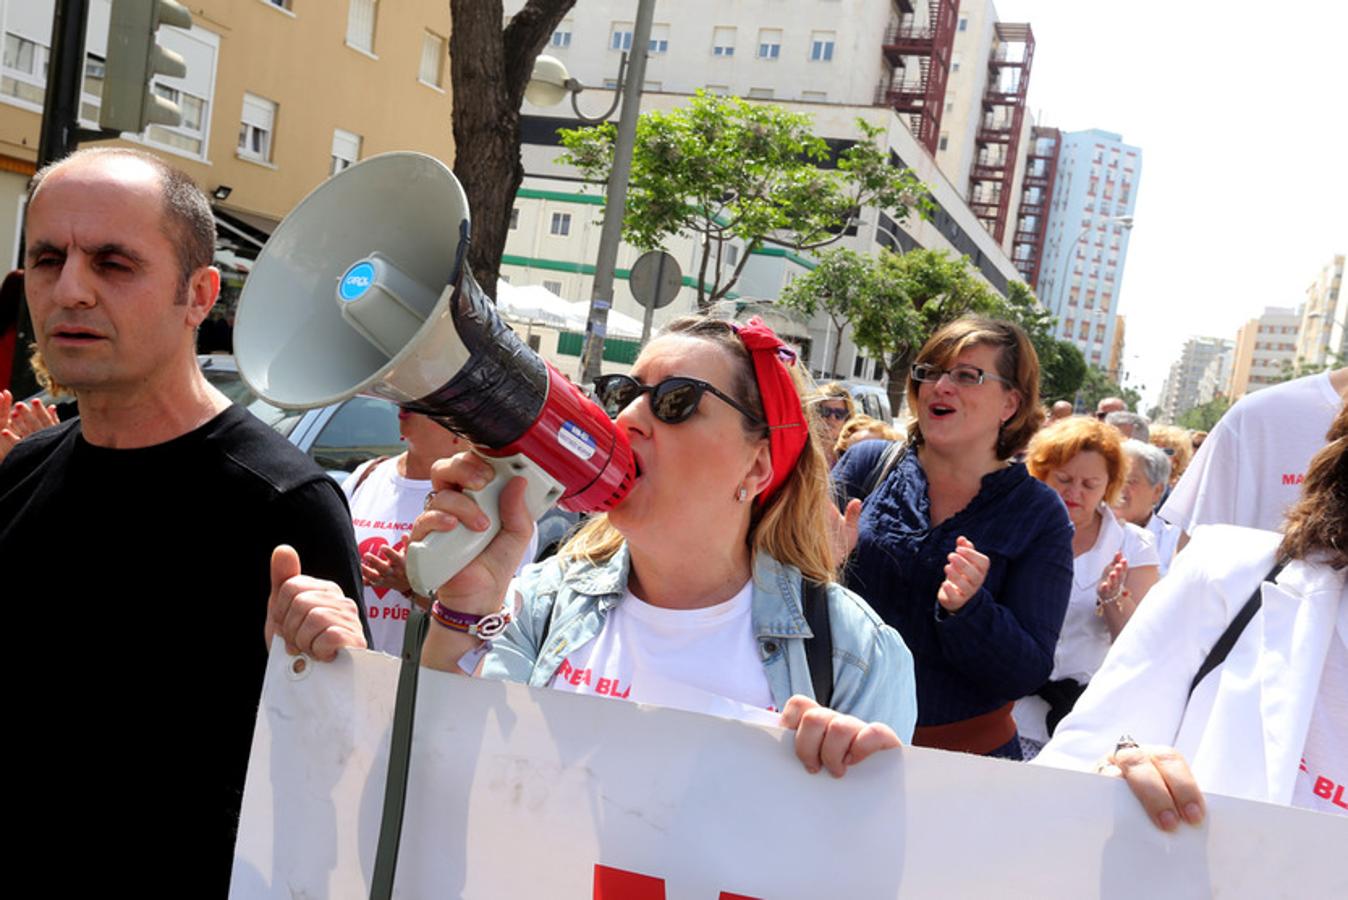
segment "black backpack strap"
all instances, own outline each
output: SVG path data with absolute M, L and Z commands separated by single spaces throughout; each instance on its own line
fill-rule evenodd
M 831 708 L 833 681 L 831 624 L 829 616 L 827 586 L 805 578 L 803 585 L 803 611 L 806 622 L 814 637 L 805 641 L 805 652 L 816 702 L 822 706 Z
M 858 495 L 863 501 L 873 492 L 904 456 L 907 451 L 907 444 L 899 441 L 893 441 L 884 451 L 861 485 Z
M 1260 582 L 1245 603 L 1232 620 L 1209 652 L 1192 681 L 1188 691 L 1190 697 L 1200 682 L 1214 669 L 1223 663 L 1247 626 L 1262 605 L 1262 587 L 1264 582 L 1274 582 L 1288 561 L 1280 560 Z

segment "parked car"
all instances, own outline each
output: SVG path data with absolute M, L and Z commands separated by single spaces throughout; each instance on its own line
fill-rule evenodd
M 852 395 L 857 407 L 858 411 L 886 423 L 893 423 L 894 419 L 888 394 L 886 389 L 875 385 L 846 382 L 846 386 Z

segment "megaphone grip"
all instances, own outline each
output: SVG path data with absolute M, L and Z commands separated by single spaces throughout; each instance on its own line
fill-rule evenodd
M 409 583 L 418 595 L 429 597 L 483 552 L 501 529 L 499 506 L 500 495 L 511 478 L 522 475 L 526 480 L 525 503 L 531 517 L 536 520 L 562 496 L 563 486 L 529 458 L 518 454 L 506 457 L 481 456 L 496 471 L 493 479 L 481 490 L 464 492 L 476 501 L 489 520 L 489 527 L 485 531 L 475 532 L 461 526 L 447 532 L 433 532 L 420 541 L 409 543 L 406 556 L 406 567 Z

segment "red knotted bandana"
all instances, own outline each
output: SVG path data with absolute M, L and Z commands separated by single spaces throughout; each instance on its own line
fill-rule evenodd
M 801 401 L 787 366 L 796 364 L 796 354 L 758 317 L 752 317 L 747 324 L 733 326 L 739 338 L 752 356 L 756 378 L 768 427 L 773 475 L 770 483 L 756 500 L 761 505 L 765 504 L 785 481 L 796 464 L 810 437 Z

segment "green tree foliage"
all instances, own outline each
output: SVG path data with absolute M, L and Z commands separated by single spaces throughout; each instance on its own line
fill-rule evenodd
M 1230 400 L 1218 394 L 1213 400 L 1187 410 L 1179 416 L 1177 424 L 1185 428 L 1198 431 L 1210 431 L 1223 414 L 1231 407 Z
M 905 391 L 912 360 L 927 338 L 943 325 L 968 312 L 995 316 L 1005 307 L 1000 297 L 975 275 L 964 257 L 952 258 L 943 251 L 916 249 L 902 255 L 883 250 L 877 258 L 873 288 L 867 294 L 853 320 L 854 342 L 869 355 L 882 360 L 886 370 L 891 408 L 898 409 Z
M 1108 377 L 1105 372 L 1091 365 L 1086 371 L 1085 376 L 1080 387 L 1081 402 L 1085 410 L 1093 411 L 1102 398 L 1116 396 L 1122 398 L 1130 410 L 1137 410 L 1142 398 L 1139 391 L 1131 387 L 1122 387 Z
M 700 92 L 688 104 L 672 110 L 644 112 L 638 123 L 624 222 L 624 240 L 642 250 L 655 249 L 673 235 L 688 235 L 700 243 L 698 303 L 702 310 L 728 294 L 738 282 L 751 253 L 769 243 L 800 251 L 816 249 L 839 240 L 862 206 L 878 206 L 901 220 L 913 209 L 924 211 L 930 207 L 927 191 L 910 170 L 894 167 L 877 141 L 882 130 L 857 120 L 865 138 L 838 156 L 836 170 L 820 168 L 830 157 L 829 145 L 811 132 L 811 118 L 778 107 Z M 612 166 L 616 127 L 608 124 L 559 132 L 566 150 L 561 158 L 592 180 L 606 182 Z M 733 265 L 727 248 L 732 240 L 744 245 Z
M 866 303 L 876 302 L 873 295 L 882 288 L 879 282 L 877 258 L 840 247 L 826 250 L 819 254 L 817 267 L 793 280 L 783 291 L 777 302 L 810 318 L 821 311 L 828 315 L 833 324 L 834 338 L 828 356 L 821 367 L 825 372 L 838 370 L 838 359 L 845 330 Z
M 1040 389 L 1041 399 L 1046 405 L 1060 399 L 1072 399 L 1085 378 L 1087 366 L 1084 356 L 1076 345 L 1056 339 L 1057 318 L 1039 304 L 1030 288 L 1024 282 L 1011 282 L 1003 306 L 996 315 L 1017 323 L 1026 331 L 1037 353 L 1041 370 Z

